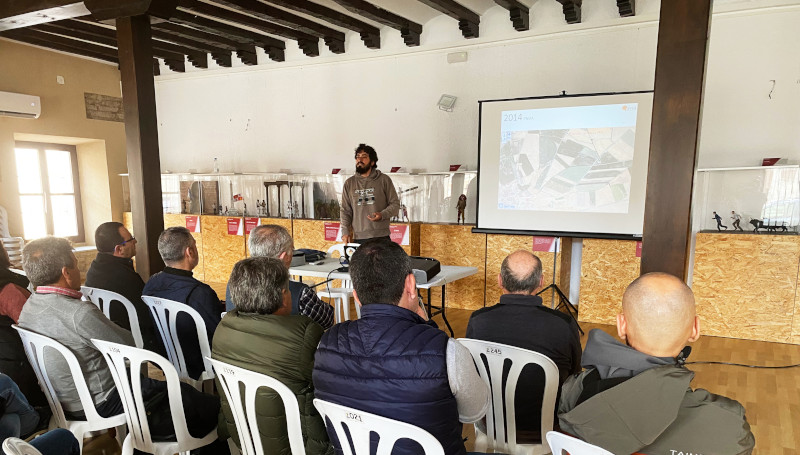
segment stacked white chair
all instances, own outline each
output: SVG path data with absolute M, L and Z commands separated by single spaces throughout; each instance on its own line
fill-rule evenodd
M 209 359 L 213 365 L 221 388 L 224 392 L 232 411 L 239 438 L 242 455 L 265 455 L 259 432 L 255 403 L 258 389 L 264 387 L 274 390 L 281 398 L 286 415 L 287 423 L 287 431 L 292 455 L 305 455 L 298 401 L 294 393 L 285 385 L 276 379 L 269 376 L 239 367 L 214 359 Z M 245 390 L 240 390 L 242 384 Z
M 2 237 L 0 240 L 9 257 L 11 265 L 15 267 L 21 267 L 22 263 L 22 251 L 24 247 L 24 240 L 20 237 Z
M 9 221 L 7 211 L 4 206 L 0 206 L 0 238 L 7 238 L 11 237 L 9 232 L 8 221 Z
M 553 431 L 549 431 L 546 436 L 548 442 L 552 451 L 553 455 L 613 455 L 611 452 L 576 438 L 569 436 L 565 434 Z
M 377 433 L 379 438 L 376 455 L 390 455 L 396 442 L 401 439 L 409 439 L 417 442 L 422 448 L 426 455 L 444 455 L 444 449 L 436 438 L 425 430 L 409 424 L 333 403 L 318 399 L 314 399 L 314 404 L 323 418 L 329 420 L 338 439 L 344 455 L 370 455 L 370 433 Z M 353 450 L 348 442 L 352 443 Z
M 166 350 L 170 362 L 176 369 L 180 378 L 189 383 L 199 390 L 203 390 L 203 385 L 207 380 L 215 377 L 212 366 L 208 359 L 211 355 L 210 344 L 203 319 L 196 310 L 183 303 L 161 298 L 149 296 L 142 296 L 142 300 L 147 304 L 150 309 Z M 177 332 L 177 318 L 180 313 L 187 313 L 194 321 L 202 358 L 204 365 L 204 370 L 199 379 L 195 380 L 189 376 L 185 358 Z M 207 384 L 211 384 L 210 380 Z
M 189 455 L 189 451 L 209 444 L 216 440 L 217 436 L 216 428 L 201 438 L 195 438 L 189 433 L 183 409 L 180 381 L 176 370 L 168 360 L 153 352 L 116 343 L 93 339 L 92 341 L 104 356 L 110 369 L 125 411 L 129 432 L 122 445 L 122 455 L 131 455 L 135 449 L 157 455 L 169 455 L 177 453 Z M 168 397 L 176 441 L 153 442 L 145 408 L 145 402 L 141 390 L 141 377 L 138 373 L 141 365 L 151 362 L 163 371 L 167 387 Z
M 490 387 L 491 393 L 489 407 L 486 416 L 486 434 L 475 425 L 476 440 L 475 451 L 485 452 L 489 449 L 498 452 L 516 455 L 549 454 L 550 450 L 544 435 L 552 429 L 559 376 L 558 369 L 551 359 L 539 353 L 498 343 L 462 338 L 460 342 L 469 349 L 478 368 L 479 374 Z M 541 430 L 542 440 L 541 444 L 517 444 L 515 409 L 514 401 L 518 379 L 523 368 L 529 364 L 535 364 L 541 367 L 545 375 L 545 385 L 541 413 Z M 503 390 L 503 372 L 506 359 L 512 361 L 507 375 L 505 390 Z
M 81 291 L 85 298 L 92 302 L 96 306 L 110 319 L 110 311 L 112 302 L 119 302 L 126 310 L 132 334 L 136 347 L 143 348 L 143 341 L 136 310 L 132 302 L 120 294 L 107 290 L 92 287 L 82 286 Z
M 125 428 L 126 421 L 124 413 L 111 417 L 103 417 L 98 414 L 77 359 L 72 352 L 60 343 L 48 337 L 20 328 L 16 324 L 12 326 L 18 331 L 30 364 L 33 368 L 53 415 L 50 424 L 50 429 L 57 427 L 64 428 L 72 432 L 78 441 L 82 451 L 83 443 L 83 438 L 86 433 L 116 428 L 118 439 L 121 443 L 126 433 Z M 69 366 L 76 390 L 79 396 L 86 420 L 68 420 L 47 372 L 45 355 L 50 358 L 55 355 L 61 355 Z
M 319 297 L 328 298 L 334 302 L 335 316 L 335 324 L 350 319 L 350 304 L 353 294 L 352 284 L 350 280 L 342 280 L 342 286 L 332 288 L 326 285 L 325 287 L 320 289 L 317 293 Z M 330 247 L 327 253 L 327 257 L 332 257 L 336 252 L 341 257 L 345 257 L 345 251 L 348 247 L 352 249 L 357 248 L 361 245 L 353 242 L 345 244 L 337 244 Z M 360 305 L 355 305 L 358 318 L 361 318 L 361 312 Z

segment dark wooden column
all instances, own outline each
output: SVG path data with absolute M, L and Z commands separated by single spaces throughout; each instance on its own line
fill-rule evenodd
M 654 272 L 666 272 L 682 278 L 686 277 L 691 230 L 691 200 L 696 161 L 711 7 L 711 0 L 666 0 L 661 2 L 656 64 L 654 100 L 642 250 L 641 273 Z
M 124 106 L 126 139 L 131 205 L 134 233 L 138 241 L 137 250 L 137 272 L 146 280 L 153 274 L 163 269 L 164 265 L 157 250 L 157 238 L 164 229 L 160 172 L 160 165 L 153 70 L 153 54 L 151 44 L 150 18 L 146 15 L 118 18 L 116 22 L 118 48 Z

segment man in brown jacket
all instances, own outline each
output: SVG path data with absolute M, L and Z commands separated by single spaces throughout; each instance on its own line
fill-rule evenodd
M 364 144 L 360 144 L 355 150 L 356 168 L 356 174 L 346 180 L 343 188 L 340 215 L 342 231 L 342 240 L 346 243 L 359 243 L 367 239 L 383 237 L 389 239 L 390 233 L 389 227 L 391 217 L 397 215 L 400 208 L 400 202 L 391 178 L 377 170 L 377 164 L 378 158 L 374 148 Z

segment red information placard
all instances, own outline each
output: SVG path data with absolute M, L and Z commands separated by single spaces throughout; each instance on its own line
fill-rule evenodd
M 544 237 L 534 236 L 532 244 L 532 250 L 542 252 L 557 252 L 557 238 L 553 237 Z
M 199 216 L 186 216 L 185 219 L 185 227 L 191 232 L 200 232 L 200 229 Z
M 637 241 L 636 246 L 636 256 L 637 258 L 641 258 L 642 254 L 642 243 L 641 241 Z
M 244 219 L 245 227 L 245 232 L 248 236 L 249 235 L 253 229 L 259 225 L 260 221 L 261 220 L 257 217 L 247 217 Z
M 243 224 L 241 218 L 227 218 L 227 227 L 228 235 L 243 235 Z
M 336 222 L 324 222 L 324 235 L 325 241 L 341 241 L 341 228 L 340 223 Z
M 390 225 L 390 238 L 392 241 L 401 245 L 410 245 L 409 236 L 409 226 L 405 225 Z

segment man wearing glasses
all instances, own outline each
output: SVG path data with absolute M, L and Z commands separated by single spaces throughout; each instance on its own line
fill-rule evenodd
M 136 309 L 145 349 L 165 355 L 166 352 L 147 305 L 141 300 L 142 292 L 145 284 L 134 268 L 133 258 L 136 253 L 136 240 L 120 222 L 107 222 L 99 225 L 95 232 L 95 242 L 98 253 L 87 273 L 85 285 L 118 293 L 130 300 Z M 130 326 L 126 310 L 119 304 L 113 304 L 110 313 L 112 322 L 130 331 Z
M 342 231 L 342 240 L 346 243 L 359 243 L 368 239 L 381 237 L 390 238 L 389 226 L 391 217 L 397 215 L 400 208 L 400 203 L 394 186 L 390 177 L 380 172 L 377 168 L 378 157 L 374 148 L 365 144 L 360 144 L 355 150 L 356 168 L 356 174 L 346 180 L 343 189 L 340 216 Z

